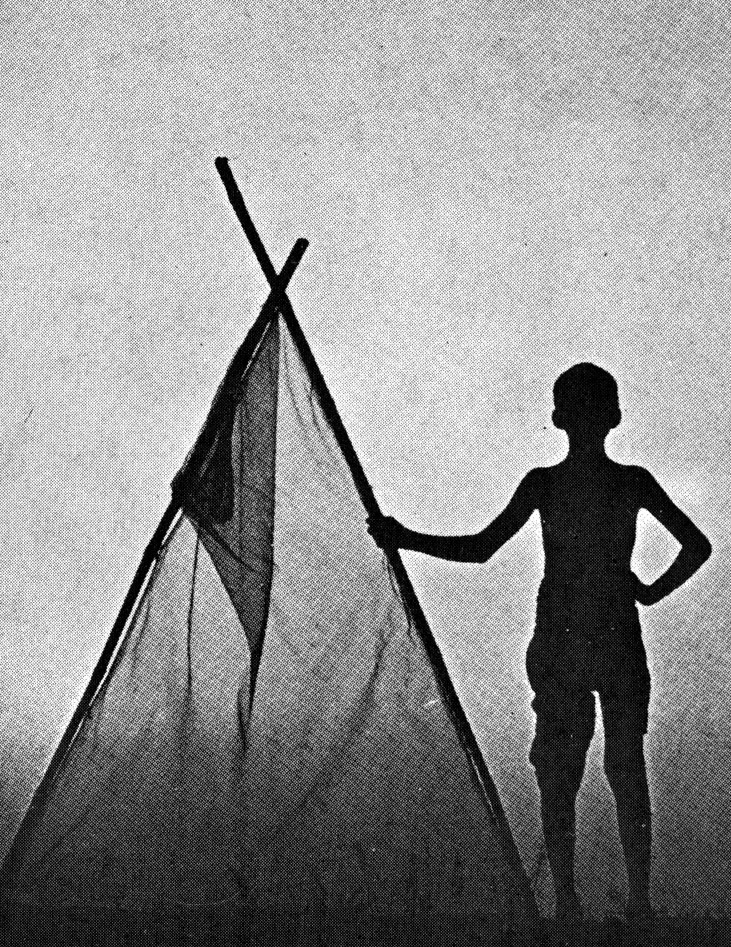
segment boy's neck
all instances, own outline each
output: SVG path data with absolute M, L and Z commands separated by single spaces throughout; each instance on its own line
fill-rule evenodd
M 573 462 L 590 465 L 596 465 L 608 460 L 608 456 L 606 452 L 604 439 L 583 439 L 579 440 L 570 438 L 567 459 Z

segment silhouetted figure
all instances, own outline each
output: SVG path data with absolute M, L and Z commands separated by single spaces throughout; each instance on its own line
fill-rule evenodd
M 414 550 L 453 561 L 485 562 L 538 511 L 541 519 L 546 569 L 538 594 L 536 624 L 526 661 L 536 719 L 535 736 L 530 753 L 539 786 L 546 849 L 554 881 L 557 918 L 567 922 L 581 914 L 574 886 L 575 804 L 595 723 L 595 692 L 599 695 L 605 730 L 605 771 L 616 801 L 618 824 L 628 875 L 628 917 L 641 921 L 650 918 L 649 887 L 651 840 L 651 815 L 643 747 L 647 727 L 650 680 L 636 604 L 653 605 L 686 581 L 709 557 L 712 545 L 643 467 L 618 464 L 605 453 L 605 438 L 621 419 L 616 381 L 607 371 L 584 362 L 565 371 L 555 383 L 553 423 L 568 434 L 568 456 L 555 466 L 535 469 L 526 474 L 506 508 L 484 529 L 475 535 L 444 537 L 411 532 L 390 516 L 370 521 L 369 527 L 379 545 Z M 678 556 L 662 576 L 647 586 L 630 569 L 639 509 L 647 509 L 682 545 Z

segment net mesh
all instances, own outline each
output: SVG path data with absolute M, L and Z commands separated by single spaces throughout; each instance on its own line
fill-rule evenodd
M 8 943 L 146 943 L 435 945 L 521 943 L 527 932 L 527 908 L 520 883 L 509 867 L 419 637 L 384 556 L 367 533 L 363 504 L 286 325 L 272 322 L 261 342 L 204 452 L 194 451 L 180 480 L 183 509 L 164 544 L 109 673 L 28 832 L 14 851 L 11 882 L 3 894 Z

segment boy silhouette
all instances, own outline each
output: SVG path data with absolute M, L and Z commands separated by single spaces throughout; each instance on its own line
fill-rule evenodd
M 557 920 L 571 923 L 582 912 L 574 887 L 575 805 L 595 724 L 595 691 L 599 695 L 605 731 L 604 769 L 615 798 L 619 830 L 628 876 L 627 918 L 640 923 L 650 921 L 649 883 L 651 846 L 651 814 L 643 747 L 647 729 L 650 679 L 636 604 L 654 605 L 690 578 L 711 555 L 710 541 L 673 502 L 645 468 L 615 463 L 605 452 L 605 438 L 621 421 L 617 383 L 607 371 L 586 362 L 566 370 L 555 382 L 553 423 L 568 435 L 568 455 L 555 466 L 533 469 L 524 477 L 506 508 L 480 533 L 463 536 L 433 536 L 408 530 L 392 517 L 371 518 L 369 528 L 379 545 L 413 550 L 457 562 L 485 562 L 538 511 L 541 520 L 546 569 L 538 594 L 535 630 L 526 655 L 527 674 L 534 693 L 535 735 L 529 756 L 537 777 L 546 850 L 554 882 Z M 639 509 L 647 509 L 682 545 L 676 559 L 658 579 L 647 586 L 630 569 Z

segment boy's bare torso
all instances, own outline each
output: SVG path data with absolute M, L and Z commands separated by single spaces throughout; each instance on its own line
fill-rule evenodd
M 536 504 L 542 523 L 546 581 L 570 585 L 578 593 L 603 595 L 615 589 L 626 588 L 631 572 L 631 558 L 635 542 L 637 515 L 643 504 L 642 483 L 651 476 L 641 468 L 624 466 L 607 460 L 590 471 L 567 460 L 553 467 L 536 469 L 528 476 L 535 479 Z

